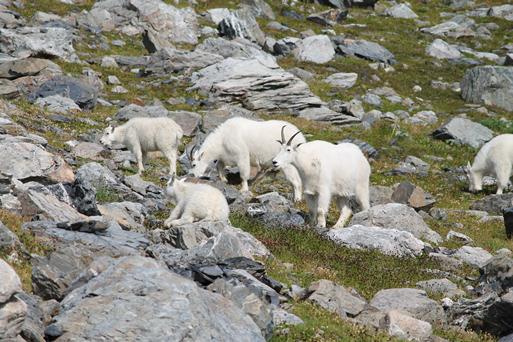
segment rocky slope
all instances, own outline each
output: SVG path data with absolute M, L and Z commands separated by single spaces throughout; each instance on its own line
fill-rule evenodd
M 167 340 L 282 341 L 386 341 L 400 339 L 423 341 L 510 341 L 513 337 L 513 244 L 507 237 L 502 212 L 513 206 L 513 194 L 493 195 L 495 180 L 487 177 L 483 193 L 469 194 L 464 167 L 482 145 L 497 134 L 513 132 L 513 6 L 504 0 L 365 1 L 349 0 L 307 1 L 247 0 L 237 1 L 87 0 L 0 0 L 0 341 Z M 197 223 L 163 230 L 171 206 L 163 195 L 167 177 L 166 161 L 158 155 L 151 158 L 143 175 L 137 177 L 132 154 L 119 146 L 108 150 L 98 142 L 104 126 L 140 117 L 172 117 L 183 129 L 186 137 L 180 149 L 179 174 L 186 174 L 191 165 L 187 152 L 218 125 L 234 115 L 258 119 L 282 118 L 300 127 L 309 140 L 348 141 L 357 144 L 372 162 L 371 210 L 355 213 L 347 228 L 320 230 L 306 225 L 305 203 L 292 204 L 292 189 L 278 174 L 252 184 L 252 196 L 242 196 L 237 189 L 238 169 L 227 169 L 228 185 L 213 178 L 212 184 L 223 191 L 231 207 L 230 222 Z M 334 224 L 334 210 L 327 221 Z

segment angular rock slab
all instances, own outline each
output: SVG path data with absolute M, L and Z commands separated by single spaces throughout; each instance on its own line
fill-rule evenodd
M 302 40 L 297 42 L 297 47 L 294 51 L 295 57 L 300 61 L 310 62 L 318 64 L 324 64 L 332 60 L 335 56 L 335 51 L 331 42 L 328 36 L 324 35 L 316 35 L 314 36 L 307 37 Z
M 437 302 L 428 298 L 426 292 L 422 290 L 407 288 L 397 288 L 395 289 L 387 289 L 379 291 L 370 302 L 371 305 L 383 311 L 396 310 L 401 310 L 409 313 L 414 318 L 432 323 L 442 323 L 446 321 L 444 310 Z
M 513 112 L 513 67 L 487 66 L 478 66 L 471 69 L 466 72 L 461 83 L 461 94 L 463 99 L 468 102 L 495 106 L 503 109 L 507 111 Z
M 456 117 L 452 119 L 446 124 L 433 132 L 433 137 L 437 139 L 453 141 L 455 143 L 468 145 L 474 148 L 478 148 L 493 138 L 493 131 L 482 125 L 465 118 Z
M 45 331 L 45 335 L 62 340 L 72 339 L 95 340 L 101 339 L 120 340 L 134 339 L 157 340 L 181 340 L 188 339 L 196 341 L 228 340 L 247 341 L 265 341 L 257 325 L 228 299 L 200 288 L 192 281 L 181 277 L 164 268 L 153 259 L 141 257 L 126 257 L 119 260 L 98 276 L 69 294 L 62 302 L 60 314 L 54 318 L 54 322 Z
M 69 62 L 78 62 L 79 60 L 73 47 L 73 31 L 68 29 L 55 27 L 30 27 L 26 26 L 18 29 L 0 29 L 0 51 L 8 54 L 12 56 L 23 58 L 31 56 L 36 57 L 42 55 L 47 55 L 63 59 Z
M 372 207 L 366 211 L 360 212 L 354 215 L 349 225 L 356 225 L 375 226 L 390 229 L 397 229 L 397 230 L 409 232 L 419 239 L 424 239 L 430 242 L 439 243 L 442 241 L 442 237 L 436 232 L 430 229 L 419 214 L 413 209 L 404 204 L 392 203 L 380 205 Z
M 226 103 L 240 103 L 249 110 L 286 111 L 302 110 L 313 107 L 320 107 L 324 103 L 311 92 L 307 84 L 293 75 L 283 70 L 276 64 L 264 64 L 258 59 L 242 59 L 228 58 L 220 62 L 194 73 L 191 78 L 193 85 L 189 90 L 199 90 L 211 96 L 214 100 Z
M 388 229 L 377 227 L 369 227 L 361 225 L 355 225 L 345 228 L 333 228 L 328 231 L 327 236 L 336 243 L 349 248 L 357 249 L 376 250 L 384 254 L 399 257 L 412 257 L 421 255 L 424 250 L 425 244 L 410 233 L 405 231 L 401 231 L 396 229 Z
M 320 280 L 311 284 L 308 290 L 309 294 L 307 299 L 329 311 L 337 313 L 341 318 L 353 317 L 357 316 L 361 312 L 362 312 L 367 304 L 365 300 L 358 295 L 342 286 L 338 285 L 331 281 L 327 280 Z
M 73 171 L 61 158 L 50 153 L 45 150 L 41 146 L 26 142 L 4 141 L 0 141 L 0 160 L 10 162 L 4 162 L 0 163 L 0 172 L 4 174 L 9 175 L 18 180 L 35 179 L 45 179 L 51 182 L 64 181 L 74 181 Z
M 376 43 L 364 40 L 356 40 L 346 39 L 337 45 L 337 51 L 343 55 L 348 55 L 366 59 L 373 61 L 386 63 L 387 64 L 393 64 L 396 62 L 395 57 L 391 52 L 382 46 Z
M 430 323 L 417 319 L 405 314 L 399 310 L 390 310 L 380 322 L 380 328 L 386 331 L 389 335 L 411 341 L 428 341 L 432 334 L 432 327 Z

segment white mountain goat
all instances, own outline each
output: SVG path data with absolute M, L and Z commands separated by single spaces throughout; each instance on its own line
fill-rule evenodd
M 192 173 L 197 177 L 204 176 L 207 169 L 212 162 L 216 162 L 217 169 L 221 180 L 226 182 L 224 171 L 225 166 L 238 166 L 242 183 L 241 192 L 247 192 L 251 166 L 256 167 L 259 172 L 272 166 L 271 162 L 273 157 L 280 151 L 280 145 L 276 143 L 276 137 L 281 134 L 283 140 L 285 140 L 285 134 L 289 136 L 298 129 L 293 125 L 284 121 L 275 120 L 263 121 L 257 121 L 236 117 L 226 121 L 208 136 L 199 149 L 192 154 Z M 295 167 L 291 165 L 284 165 L 281 169 L 288 181 L 292 183 L 294 190 L 294 201 L 301 200 L 302 189 L 301 180 Z M 305 137 L 301 134 L 295 139 L 299 142 L 305 142 Z M 284 125 L 288 128 L 283 130 Z
M 113 144 L 122 144 L 128 148 L 135 156 L 138 166 L 138 175 L 144 170 L 143 161 L 147 160 L 147 152 L 161 151 L 169 161 L 170 165 L 170 175 L 176 174 L 176 164 L 177 150 L 183 135 L 183 130 L 175 121 L 169 118 L 161 117 L 157 118 L 133 118 L 124 124 L 115 128 L 110 126 L 105 129 L 102 138 L 100 139 L 101 143 L 109 147 Z
M 164 223 L 165 227 L 170 227 L 203 220 L 210 221 L 227 221 L 229 214 L 229 206 L 224 196 L 221 191 L 207 184 L 188 182 L 186 177 L 181 179 L 173 178 L 169 180 L 168 185 L 166 189 L 166 193 L 171 200 L 176 204 L 169 217 Z
M 497 194 L 502 194 L 504 189 L 507 185 L 512 174 L 513 158 L 513 134 L 503 134 L 494 138 L 482 146 L 480 150 L 477 154 L 471 167 L 470 161 L 466 168 L 466 172 L 469 179 L 469 191 L 476 192 L 482 190 L 482 180 L 485 175 L 496 177 L 497 181 Z
M 336 196 L 336 203 L 340 212 L 340 216 L 334 227 L 343 227 L 347 220 L 352 214 L 349 204 L 350 197 L 354 196 L 363 211 L 370 207 L 369 200 L 369 178 L 371 170 L 367 160 L 359 148 L 351 143 L 342 143 L 337 145 L 323 141 L 314 141 L 292 145 L 292 141 L 299 131 L 286 142 L 282 140 L 281 150 L 273 160 L 273 166 L 280 167 L 287 165 L 293 165 L 299 172 L 303 186 L 303 191 L 309 211 L 311 223 L 326 228 L 326 217 L 332 196 Z

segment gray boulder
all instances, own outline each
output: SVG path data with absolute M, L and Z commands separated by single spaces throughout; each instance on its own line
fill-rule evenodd
M 480 199 L 475 201 L 471 204 L 470 209 L 484 211 L 490 214 L 501 215 L 503 211 L 508 208 L 513 207 L 513 193 L 499 194 L 501 195 L 494 194 L 486 196 Z
M 396 18 L 409 19 L 413 19 L 418 18 L 418 16 L 407 4 L 403 3 L 401 4 L 397 4 L 385 10 L 385 15 L 390 16 Z
M 92 109 L 95 107 L 97 100 L 97 91 L 93 88 L 78 79 L 67 76 L 59 76 L 45 82 L 36 90 L 30 94 L 29 99 L 34 102 L 39 98 L 44 98 L 50 96 L 58 95 L 72 99 L 81 109 Z
M 264 0 L 242 0 L 240 4 L 244 7 L 249 7 L 249 9 L 255 17 L 261 17 L 266 19 L 273 20 L 275 19 L 275 15 L 270 5 Z
M 134 231 L 143 232 L 147 230 L 144 226 L 146 217 L 148 214 L 146 207 L 139 203 L 135 203 L 126 201 L 122 202 L 106 203 L 98 206 L 100 213 L 105 217 L 109 219 L 114 220 L 124 229 Z
M 197 341 L 226 340 L 249 341 L 264 341 L 259 328 L 249 317 L 229 300 L 221 296 L 201 289 L 192 281 L 181 277 L 160 266 L 155 260 L 141 257 L 125 257 L 115 262 L 98 276 L 69 294 L 62 302 L 60 312 L 45 332 L 51 339 L 105 339 L 125 340 L 129 336 L 136 339 L 158 340 L 164 338 L 170 340 L 179 340 L 187 338 Z
M 11 161 L 8 163 L 0 163 L 0 171 L 2 174 L 9 175 L 18 180 L 38 179 L 49 183 L 62 181 L 63 182 L 74 182 L 74 175 L 72 169 L 59 157 L 48 152 L 40 146 L 27 142 L 14 141 L 6 139 L 0 141 L 0 159 Z
M 364 40 L 357 40 L 345 39 L 339 43 L 336 47 L 337 52 L 343 55 L 355 56 L 377 62 L 382 62 L 388 64 L 393 64 L 396 62 L 393 54 L 385 48 L 380 45 L 376 43 Z
M 513 111 L 513 67 L 487 66 L 478 66 L 471 69 L 466 72 L 461 83 L 461 94 L 464 100 L 468 102 L 495 106 L 511 112 Z
M 334 26 L 338 23 L 342 22 L 346 19 L 348 14 L 348 10 L 344 8 L 345 9 L 340 9 L 336 8 L 338 9 L 333 9 L 321 12 L 310 14 L 306 19 L 310 21 L 323 26 Z
M 26 223 L 21 227 L 37 236 L 37 240 L 45 243 L 55 250 L 62 249 L 71 246 L 75 248 L 91 250 L 91 254 L 98 256 L 105 255 L 113 257 L 117 257 L 127 255 L 142 254 L 149 244 L 149 242 L 143 234 L 139 233 L 122 230 L 118 223 L 112 222 L 108 228 L 100 233 L 92 233 L 75 231 L 59 228 L 59 225 L 54 222 L 46 221 L 35 221 Z
M 327 77 L 324 81 L 325 82 L 333 86 L 333 87 L 345 89 L 350 88 L 355 85 L 358 78 L 358 74 L 354 73 L 336 73 Z
M 35 57 L 45 55 L 63 59 L 69 62 L 78 62 L 79 60 L 73 47 L 73 31 L 65 28 L 51 27 L 32 27 L 27 26 L 15 29 L 0 29 L 0 35 L 2 38 L 0 41 L 0 51 L 14 57 L 23 58 L 31 56 Z
M 446 318 L 443 307 L 433 300 L 429 299 L 425 291 L 423 290 L 407 288 L 397 288 L 395 289 L 387 289 L 379 291 L 370 302 L 372 306 L 383 311 L 398 310 L 404 311 L 408 313 L 413 317 L 420 320 L 426 321 L 433 324 L 446 322 Z
M 306 83 L 280 68 L 277 64 L 263 64 L 259 59 L 240 59 L 228 58 L 220 62 L 194 73 L 191 78 L 193 85 L 189 90 L 198 90 L 210 96 L 212 100 L 224 103 L 240 103 L 249 110 L 284 111 L 292 111 L 321 106 L 323 102 L 311 92 Z
M 260 28 L 251 10 L 244 8 L 230 13 L 230 15 L 221 20 L 218 25 L 218 29 L 221 36 L 227 37 L 229 39 L 240 38 L 244 38 L 262 45 L 265 41 L 265 34 Z
M 327 236 L 336 243 L 349 248 L 358 249 L 376 250 L 384 254 L 400 257 L 414 257 L 422 254 L 425 246 L 423 242 L 408 232 L 395 229 L 388 229 L 377 227 L 371 227 L 360 225 L 353 225 L 346 228 L 335 228 L 331 229 L 327 232 Z
M 380 322 L 380 329 L 384 330 L 390 335 L 398 338 L 410 341 L 430 341 L 433 330 L 431 324 L 422 320 L 419 320 L 410 316 L 399 310 L 390 310 Z
M 266 66 L 269 62 L 271 66 L 276 61 L 275 57 L 265 52 L 256 44 L 244 38 L 237 38 L 230 40 L 218 37 L 214 38 L 208 38 L 198 45 L 194 51 L 197 52 L 206 53 L 221 56 L 225 58 L 231 57 L 234 58 L 255 58 L 261 61 Z M 203 67 L 219 62 L 220 60 L 214 58 L 210 58 L 209 64 Z
M 214 110 L 210 110 L 203 116 L 202 125 L 202 130 L 206 132 L 210 132 L 218 126 L 230 118 L 235 117 L 243 117 L 248 118 L 254 120 L 259 120 L 258 116 L 253 112 L 242 107 L 225 104 Z
M 53 113 L 64 114 L 76 112 L 80 112 L 81 108 L 71 98 L 60 95 L 51 95 L 46 97 L 38 98 L 35 100 L 35 104 L 44 109 L 48 111 Z
M 222 60 L 222 56 L 220 55 L 197 49 L 193 51 L 182 50 L 170 47 L 166 47 L 152 54 L 149 58 L 146 66 L 144 69 L 144 74 L 159 77 L 165 77 L 174 72 L 175 73 L 191 69 L 196 70 L 213 64 Z
M 300 41 L 296 43 L 296 48 L 293 52 L 295 56 L 299 61 L 310 62 L 318 64 L 324 64 L 332 60 L 335 56 L 335 51 L 331 42 L 328 36 L 324 35 L 316 35 L 307 37 Z
M 329 311 L 336 313 L 342 318 L 353 317 L 357 316 L 364 309 L 367 304 L 366 301 L 353 290 L 349 290 L 328 280 L 320 280 L 311 284 L 308 290 L 308 294 L 307 296 L 308 300 L 316 304 Z
M 435 139 L 450 141 L 455 143 L 468 145 L 474 148 L 478 148 L 493 138 L 493 131 L 482 125 L 465 118 L 456 117 L 452 119 L 447 123 L 433 132 L 432 134 Z
M 413 174 L 421 176 L 427 176 L 430 166 L 430 165 L 421 159 L 417 157 L 413 156 L 407 156 L 404 161 L 400 162 L 398 166 L 391 171 L 392 174 L 399 175 Z
M 152 241 L 156 243 L 165 243 L 177 248 L 189 250 L 190 257 L 201 256 L 215 260 L 221 261 L 227 258 L 244 256 L 251 259 L 257 257 L 267 257 L 271 254 L 264 245 L 250 234 L 232 226 L 225 222 L 218 221 L 210 222 L 206 221 L 183 225 L 175 227 L 169 230 L 154 230 L 151 235 Z
M 465 295 L 464 291 L 458 289 L 457 285 L 445 278 L 441 279 L 434 279 L 423 281 L 417 282 L 416 287 L 426 291 L 427 293 L 434 294 L 438 294 L 448 298 L 459 297 Z
M 0 221 L 0 250 L 8 251 L 21 244 L 17 236 L 7 227 Z
M 392 201 L 399 203 L 406 204 L 413 208 L 417 210 L 421 210 L 428 211 L 436 202 L 432 195 L 426 192 L 421 188 L 409 182 L 401 182 L 395 189 L 391 197 Z
M 264 337 L 270 338 L 272 334 L 272 330 L 274 325 L 272 311 L 271 307 L 263 301 L 241 282 L 234 278 L 227 280 L 219 278 L 207 287 L 208 289 L 213 292 L 217 293 L 229 299 L 241 309 L 246 314 L 251 318 L 260 329 Z
M 404 204 L 392 203 L 371 207 L 369 210 L 355 214 L 352 219 L 349 225 L 354 225 L 375 226 L 390 229 L 396 229 L 402 231 L 410 232 L 414 236 L 419 239 L 424 239 L 433 243 L 440 243 L 442 240 L 441 236 L 436 232 L 430 229 L 419 214 L 413 209 Z
M 484 266 L 492 257 L 490 253 L 480 247 L 462 246 L 455 252 L 453 256 L 458 259 L 471 266 L 479 268 Z
M 455 46 L 451 45 L 440 39 L 436 39 L 426 48 L 426 52 L 429 56 L 434 57 L 438 59 L 458 59 L 464 56 L 459 51 Z
M 22 77 L 29 76 L 33 76 L 37 75 L 45 70 L 45 69 L 59 67 L 50 61 L 45 59 L 35 58 L 30 57 L 28 58 L 21 59 L 0 63 L 0 78 L 5 78 L 13 80 Z
M 0 273 L 2 276 L 2 280 L 0 283 L 0 340 L 4 341 L 15 340 L 21 331 L 27 312 L 27 307 L 25 303 L 17 297 L 18 293 L 22 292 L 21 282 L 18 276 L 12 267 L 0 258 Z
M 274 309 L 272 313 L 273 317 L 273 323 L 277 326 L 288 326 L 295 325 L 304 324 L 304 321 L 300 318 L 299 317 L 280 308 L 276 308 L 278 309 Z

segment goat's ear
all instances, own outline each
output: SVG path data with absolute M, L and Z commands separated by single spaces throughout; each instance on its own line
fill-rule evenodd
M 172 175 L 171 175 L 167 183 L 168 186 L 170 186 L 174 183 L 175 179 L 176 179 L 174 174 Z
M 469 168 L 471 168 L 471 164 L 469 160 L 467 163 L 467 168 L 471 169 Z
M 283 143 L 283 142 L 279 140 L 276 140 L 276 142 L 278 142 L 281 146 Z

